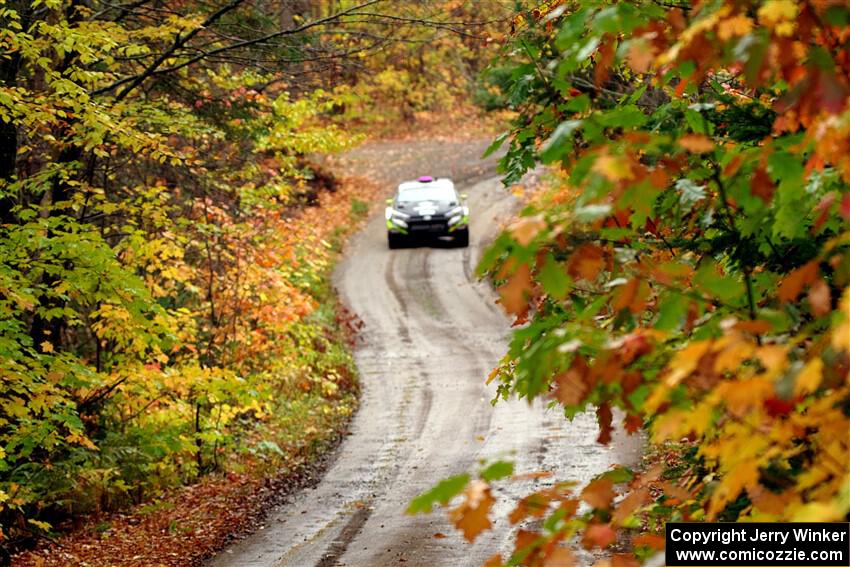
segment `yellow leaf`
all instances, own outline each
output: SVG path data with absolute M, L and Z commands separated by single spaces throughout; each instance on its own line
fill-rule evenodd
M 832 522 L 844 520 L 844 514 L 834 502 L 813 502 L 804 505 L 797 509 L 790 520 L 797 522 Z
M 622 158 L 605 154 L 598 157 L 595 161 L 592 170 L 601 175 L 610 181 L 615 181 L 631 179 L 633 176 L 630 163 Z
M 717 29 L 718 37 L 723 41 L 727 41 L 735 37 L 740 37 L 748 34 L 753 29 L 753 21 L 745 15 L 741 14 L 723 21 L 719 24 Z
M 794 390 L 796 395 L 804 395 L 815 391 L 820 384 L 822 378 L 823 362 L 818 356 L 809 361 L 797 376 L 795 383 Z
M 50 353 L 54 352 L 54 348 L 52 344 L 48 341 L 43 341 L 40 345 L 43 352 L 46 353 Z

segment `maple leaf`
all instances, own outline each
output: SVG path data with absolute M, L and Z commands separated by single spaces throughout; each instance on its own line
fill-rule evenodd
M 614 524 L 622 526 L 633 513 L 642 506 L 649 502 L 651 495 L 648 487 L 640 487 L 627 494 L 617 505 L 611 517 Z
M 573 406 L 577 405 L 583 401 L 590 390 L 590 386 L 587 381 L 588 377 L 587 370 L 587 366 L 583 358 L 579 356 L 573 362 L 571 366 L 568 370 L 557 375 L 554 379 L 556 385 L 556 389 L 554 394 L 560 403 L 566 406 Z
M 601 175 L 610 181 L 614 182 L 622 180 L 632 179 L 634 175 L 632 171 L 631 162 L 623 157 L 614 156 L 607 154 L 603 154 L 597 157 L 593 165 L 593 171 Z
M 805 286 L 811 284 L 816 280 L 818 271 L 818 262 L 812 261 L 793 271 L 781 281 L 777 294 L 778 298 L 783 302 L 795 301 Z
M 739 37 L 747 35 L 753 28 L 754 23 L 750 18 L 743 14 L 739 14 L 735 16 L 722 21 L 718 26 L 717 31 L 718 36 L 722 41 L 727 41 L 735 37 Z
M 776 189 L 766 170 L 763 166 L 759 166 L 753 173 L 750 183 L 751 189 L 751 193 L 759 198 L 766 204 L 770 202 Z
M 532 285 L 531 272 L 528 263 L 522 263 L 509 278 L 507 283 L 498 288 L 501 302 L 507 312 L 516 315 L 522 315 L 528 311 L 528 295 L 532 289 Z
M 810 360 L 797 375 L 794 384 L 794 393 L 798 396 L 808 394 L 814 392 L 821 383 L 822 379 L 824 365 L 821 358 L 817 357 Z
M 546 222 L 542 214 L 527 217 L 523 217 L 510 226 L 508 230 L 517 242 L 523 246 L 528 246 L 534 239 L 540 231 L 546 228 Z
M 573 277 L 580 277 L 592 282 L 606 264 L 604 251 L 601 247 L 591 244 L 582 244 L 572 255 L 569 260 L 568 266 L 568 270 Z
M 629 46 L 627 53 L 627 60 L 630 67 L 637 73 L 646 73 L 650 68 L 655 58 L 655 55 L 647 41 L 643 40 L 634 40 Z
M 609 508 L 615 496 L 613 481 L 606 478 L 601 478 L 592 481 L 584 488 L 581 494 L 582 499 L 596 509 L 605 509 Z
M 616 292 L 613 305 L 616 310 L 628 309 L 633 313 L 639 313 L 643 311 L 646 305 L 646 297 L 649 291 L 648 287 L 644 282 L 637 278 L 632 278 L 626 284 L 619 286 Z
M 604 548 L 610 545 L 616 541 L 616 532 L 609 524 L 590 524 L 585 530 L 583 538 L 583 544 L 588 549 L 595 547 Z
M 458 507 L 451 510 L 449 516 L 456 527 L 462 531 L 466 540 L 472 542 L 484 531 L 490 528 L 492 524 L 488 516 L 490 510 L 495 502 L 489 484 L 480 480 L 475 480 L 470 482 L 464 493 L 464 500 Z

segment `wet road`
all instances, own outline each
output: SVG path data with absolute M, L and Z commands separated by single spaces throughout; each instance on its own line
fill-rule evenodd
M 545 480 L 517 482 L 496 492 L 495 527 L 470 546 L 449 524 L 443 511 L 414 518 L 403 513 L 411 498 L 448 476 L 478 469 L 480 459 L 515 458 L 517 473 L 553 469 L 559 477 L 584 481 L 614 463 L 634 459 L 636 442 L 618 442 L 607 448 L 596 445 L 597 427 L 591 416 L 581 416 L 572 422 L 538 404 L 515 401 L 490 405 L 496 388 L 485 385 L 485 378 L 506 350 L 509 322 L 494 302 L 495 296 L 487 285 L 474 280 L 474 266 L 483 248 L 516 205 L 494 175 L 472 159 L 463 173 L 457 166 L 443 168 L 458 179 L 481 179 L 458 183 L 460 190 L 469 194 L 472 217 L 470 248 L 462 249 L 440 246 L 387 250 L 382 213 L 372 218 L 350 243 L 334 278 L 345 304 L 363 319 L 365 326 L 355 355 L 363 386 L 361 406 L 333 464 L 317 487 L 300 492 L 268 516 L 256 534 L 222 553 L 210 563 L 216 567 L 283 566 L 442 566 L 479 565 L 496 551 L 510 550 L 512 537 L 506 518 L 513 497 L 526 493 Z M 477 157 L 482 147 L 453 150 L 443 146 L 423 158 L 434 172 L 434 161 L 463 150 Z M 393 148 L 372 147 L 353 157 L 368 162 L 370 152 L 386 152 Z M 400 175 L 412 177 L 417 174 L 399 165 Z M 436 532 L 449 536 L 435 539 Z

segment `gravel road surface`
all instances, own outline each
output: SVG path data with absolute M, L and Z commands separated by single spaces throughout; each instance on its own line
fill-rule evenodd
M 412 517 L 403 513 L 412 498 L 447 476 L 478 469 L 480 459 L 515 458 L 517 473 L 551 469 L 562 479 L 585 481 L 614 463 L 634 461 L 639 449 L 636 441 L 617 439 L 609 448 L 596 445 L 597 427 L 591 416 L 581 416 L 572 422 L 538 404 L 515 401 L 490 405 L 496 388 L 485 385 L 486 376 L 506 350 L 510 322 L 501 311 L 489 286 L 474 278 L 474 267 L 483 249 L 517 205 L 494 173 L 494 163 L 478 160 L 488 141 L 470 142 L 423 141 L 374 143 L 352 152 L 336 165 L 351 173 L 366 173 L 386 183 L 388 195 L 397 182 L 424 174 L 454 176 L 461 191 L 468 193 L 472 216 L 470 247 L 462 249 L 443 244 L 388 251 L 382 211 L 373 217 L 350 242 L 335 275 L 335 283 L 346 305 L 366 323 L 355 354 L 363 385 L 361 405 L 348 435 L 320 484 L 292 496 L 288 502 L 270 513 L 256 533 L 222 553 L 209 564 L 217 567 L 448 566 L 479 565 L 495 552 L 511 549 L 512 531 L 505 518 L 514 499 L 549 479 L 511 483 L 507 489 L 498 489 L 494 529 L 469 545 L 449 523 L 443 511 Z

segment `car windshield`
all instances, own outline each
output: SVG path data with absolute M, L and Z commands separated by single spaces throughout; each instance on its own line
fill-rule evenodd
M 456 201 L 456 196 L 455 191 L 450 187 L 435 185 L 417 188 L 407 189 L 400 192 L 397 199 L 399 203 L 409 203 L 425 201 Z

